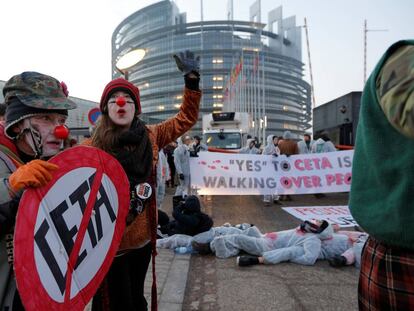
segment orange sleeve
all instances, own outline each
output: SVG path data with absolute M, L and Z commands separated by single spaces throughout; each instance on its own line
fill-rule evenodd
M 81 145 L 88 146 L 92 146 L 92 139 L 90 138 L 88 138 L 84 140 L 79 144 Z
M 185 88 L 183 97 L 183 101 L 179 112 L 173 117 L 161 123 L 154 125 L 149 125 L 148 128 L 153 132 L 155 137 L 155 141 L 158 147 L 161 148 L 165 146 L 169 143 L 175 140 L 180 136 L 189 130 L 197 122 L 198 118 L 199 108 L 201 97 L 201 91 L 195 91 Z

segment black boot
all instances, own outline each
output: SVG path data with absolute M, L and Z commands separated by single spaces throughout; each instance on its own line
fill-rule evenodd
M 276 204 L 281 205 L 282 203 L 278 200 L 280 199 L 273 199 L 273 203 Z
M 238 256 L 237 258 L 237 262 L 238 266 L 247 266 L 259 264 L 259 260 L 257 256 L 246 255 L 244 256 Z
M 206 255 L 212 253 L 212 251 L 210 247 L 210 243 L 199 243 L 193 240 L 191 243 L 192 248 L 196 251 L 201 255 Z
M 330 266 L 335 267 L 339 267 L 346 266 L 346 262 L 347 262 L 345 257 L 343 256 L 337 256 L 339 255 L 335 256 L 331 259 L 328 260 L 330 265 Z

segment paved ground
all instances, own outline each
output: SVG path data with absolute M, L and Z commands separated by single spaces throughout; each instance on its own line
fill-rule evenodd
M 157 260 L 157 271 L 159 294 L 159 310 L 301 310 L 357 310 L 357 289 L 358 271 L 352 267 L 337 269 L 331 268 L 327 262 L 318 262 L 315 266 L 307 267 L 288 263 L 269 266 L 264 265 L 242 268 L 236 265 L 235 258 L 227 259 L 218 259 L 213 256 L 187 255 L 177 255 L 168 250 L 160 250 Z M 256 224 L 263 232 L 290 229 L 297 225 L 300 221 L 281 210 L 280 205 L 264 206 L 258 196 L 215 196 L 202 198 L 205 211 L 213 217 L 216 226 L 228 222 L 235 224 L 244 222 Z M 292 202 L 284 202 L 282 206 L 329 205 L 345 205 L 348 199 L 346 194 L 328 194 L 326 198 L 318 199 L 311 195 L 294 196 Z M 171 197 L 166 197 L 165 210 L 171 211 Z M 147 279 L 146 291 L 149 295 L 150 283 Z
M 173 251 L 164 249 L 159 249 L 156 259 L 156 269 L 158 293 L 158 311 L 175 311 L 182 310 L 182 305 L 184 298 L 188 274 L 190 258 L 190 254 L 176 255 Z M 145 294 L 149 304 L 151 300 L 152 271 L 150 268 L 146 278 L 145 289 Z

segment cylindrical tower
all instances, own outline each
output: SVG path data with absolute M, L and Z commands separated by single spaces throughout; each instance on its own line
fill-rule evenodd
M 147 120 L 151 122 L 159 122 L 177 113 L 182 100 L 183 78 L 177 70 L 172 55 L 185 50 L 190 50 L 201 57 L 201 86 L 203 93 L 201 114 L 217 111 L 248 111 L 252 116 L 258 133 L 263 133 L 258 129 L 266 126 L 266 133 L 280 135 L 287 129 L 299 138 L 309 126 L 311 106 L 310 85 L 303 80 L 303 64 L 301 60 L 301 43 L 300 28 L 295 25 L 291 18 L 283 20 L 280 13 L 275 19 L 275 10 L 268 14 L 273 26 L 274 21 L 284 22 L 286 28 L 280 27 L 274 33 L 272 27 L 265 31 L 265 24 L 249 21 L 210 21 L 186 23 L 186 13 L 180 13 L 174 2 L 165 0 L 144 8 L 127 17 L 115 30 L 112 37 L 112 78 L 121 76 L 114 66 L 118 59 L 132 49 L 143 48 L 147 51 L 145 58 L 129 71 L 129 80 L 140 88 L 142 111 Z M 193 133 L 197 134 L 201 132 L 201 121 L 193 129 Z M 237 77 L 233 76 L 237 67 L 239 72 Z

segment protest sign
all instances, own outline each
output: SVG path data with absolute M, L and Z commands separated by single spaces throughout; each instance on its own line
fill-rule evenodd
M 350 151 L 344 151 L 325 153 L 275 157 L 270 155 L 222 154 L 224 153 L 205 152 L 199 153 L 199 157 L 190 159 L 191 185 L 193 189 L 197 189 L 197 193 L 203 195 L 248 195 L 281 194 L 303 194 L 337 192 L 350 192 L 353 150 Z
M 322 219 L 326 220 L 331 223 L 335 223 L 342 227 L 352 227 L 358 225 L 350 213 L 348 206 L 307 206 L 305 207 L 284 207 L 283 209 L 287 212 L 295 217 L 300 219 L 304 221 L 314 219 Z
M 22 301 L 26 310 L 83 310 L 95 293 L 109 268 L 121 240 L 129 207 L 129 185 L 128 180 L 120 164 L 111 155 L 92 147 L 80 146 L 66 150 L 49 161 L 59 166 L 58 170 L 54 172 L 52 181 L 42 188 L 28 188 L 20 201 L 15 228 L 15 251 L 14 262 L 17 284 Z

